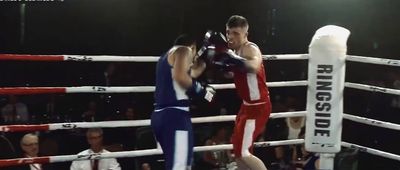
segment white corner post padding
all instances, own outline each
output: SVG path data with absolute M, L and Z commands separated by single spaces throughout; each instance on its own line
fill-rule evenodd
M 347 40 L 350 34 L 350 31 L 341 27 L 332 25 L 328 25 L 317 30 L 309 46 L 309 53 L 310 55 L 308 67 L 308 79 L 307 104 L 307 114 L 306 127 L 305 144 L 306 150 L 310 152 L 327 153 L 336 153 L 340 151 L 341 145 L 341 138 L 343 107 L 343 95 L 345 75 L 345 62 L 347 50 Z

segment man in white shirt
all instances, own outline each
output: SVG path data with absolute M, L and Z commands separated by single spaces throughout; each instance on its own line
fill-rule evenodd
M 71 167 L 70 165 L 70 170 L 121 170 L 121 168 L 119 164 L 115 158 L 107 158 L 109 159 L 88 160 L 76 161 L 72 162 Z M 77 154 L 80 155 L 85 155 L 99 153 L 97 154 L 105 153 L 109 153 L 109 151 L 105 150 L 103 146 L 103 133 L 102 129 L 98 128 L 94 128 L 92 129 L 88 129 L 88 130 L 86 134 L 87 140 L 90 146 L 90 149 L 85 150 Z

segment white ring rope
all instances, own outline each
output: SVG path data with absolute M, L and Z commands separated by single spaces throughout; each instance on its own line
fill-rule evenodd
M 0 95 L 11 94 L 31 94 L 54 93 L 126 93 L 149 92 L 154 92 L 155 88 L 154 86 L 143 86 L 121 87 L 117 87 L 95 86 L 82 86 L 78 87 L 14 87 L 0 88 Z M 389 94 L 400 95 L 400 90 L 396 89 L 386 88 L 370 85 L 355 83 L 345 82 L 345 87 L 362 90 L 375 92 L 379 92 Z M 270 87 L 284 87 L 303 86 L 307 86 L 308 82 L 305 80 L 300 80 L 296 81 L 291 81 L 269 82 L 265 83 Z M 217 89 L 234 89 L 235 87 L 233 83 L 226 84 L 209 84 Z
M 155 88 L 154 86 L 142 86 L 120 87 L 93 86 L 81 86 L 79 87 L 12 87 L 0 88 L 0 95 L 13 94 L 33 94 L 56 93 L 127 93 L 150 92 L 154 92 Z M 345 82 L 345 87 L 350 88 L 368 91 L 385 93 L 388 94 L 400 95 L 400 90 L 396 89 L 386 88 L 370 85 L 355 83 Z M 291 81 L 269 82 L 265 83 L 270 87 L 284 87 L 303 86 L 307 86 L 308 82 L 305 80 L 300 80 L 296 81 Z M 233 83 L 226 84 L 209 84 L 216 89 L 234 89 L 235 87 Z
M 82 61 L 101 62 L 157 62 L 159 58 L 159 56 L 110 56 L 106 55 L 96 56 L 92 56 L 72 55 L 63 55 L 63 61 Z
M 126 151 L 118 152 L 104 153 L 100 153 L 80 155 L 70 155 L 50 156 L 46 157 L 26 158 L 9 159 L 5 160 L 0 160 L 0 167 L 27 164 L 32 163 L 38 163 L 39 161 L 42 163 L 47 163 L 64 162 L 80 160 L 99 159 L 111 158 L 134 157 L 143 156 L 158 155 L 162 154 L 161 149 L 147 149 L 145 150 Z M 258 142 L 254 143 L 255 147 L 281 146 L 282 145 L 293 145 L 300 144 L 304 143 L 304 139 L 295 139 L 291 140 L 274 141 L 264 142 Z M 224 145 L 202 146 L 198 146 L 194 147 L 194 152 L 198 152 L 218 150 L 229 150 L 233 149 L 233 144 L 222 144 Z M 43 159 L 48 160 L 43 162 Z
M 124 56 L 102 55 L 36 55 L 14 54 L 0 54 L 0 60 L 9 60 L 32 61 L 69 61 L 92 62 L 157 62 L 160 56 Z M 346 60 L 348 61 L 364 63 L 384 65 L 395 66 L 400 66 L 400 60 L 397 60 L 381 58 L 370 57 L 351 55 L 347 55 Z M 309 54 L 274 54 L 270 55 L 263 55 L 263 60 L 305 60 L 309 58 Z
M 81 86 L 79 87 L 12 87 L 0 88 L 0 95 L 15 94 L 40 94 L 53 93 L 51 94 L 58 93 L 128 93 L 151 92 L 155 92 L 155 86 L 141 86 L 121 87 L 117 87 L 95 86 Z M 284 87 L 303 86 L 307 86 L 307 81 L 303 80 L 293 81 L 269 82 L 265 83 L 270 87 Z M 227 84 L 209 84 L 217 89 L 234 89 L 235 87 L 233 83 Z
M 296 81 L 288 81 L 272 82 L 268 82 L 266 83 L 268 87 L 286 87 L 303 86 L 307 86 L 308 84 L 309 83 L 305 80 L 300 80 Z M 236 86 L 232 83 L 228 84 L 209 84 L 213 87 L 218 90 L 219 89 L 234 89 L 235 87 Z
M 60 123 L 47 124 L 35 125 L 6 125 L 0 126 L 0 132 L 8 132 L 25 131 L 23 132 L 32 131 L 41 131 L 56 130 L 60 130 L 80 128 L 108 128 L 125 127 L 150 126 L 150 119 L 145 120 L 141 120 L 121 121 L 111 121 L 89 122 L 82 122 Z M 237 115 L 225 115 L 223 116 L 217 116 L 201 117 L 191 118 L 192 123 L 202 123 L 219 122 L 234 121 Z M 294 112 L 282 112 L 274 113 L 270 114 L 270 118 L 275 119 L 273 118 L 294 117 L 305 116 L 306 111 L 298 111 Z
M 12 159 L 0 160 L 0 167 L 20 165 L 24 164 L 37 163 L 47 163 L 64 162 L 80 160 L 99 159 L 113 158 L 134 157 L 156 155 L 162 154 L 162 151 L 159 149 L 147 149 L 145 150 L 126 151 L 118 152 L 104 153 L 96 154 L 74 155 L 48 156 L 50 157 L 23 158 Z M 360 151 L 400 161 L 400 155 L 398 155 L 378 150 L 354 144 L 346 142 L 342 142 L 342 147 L 355 148 L 360 150 Z M 305 139 L 295 139 L 293 140 L 272 141 L 268 142 L 258 142 L 254 143 L 254 147 L 264 147 L 273 146 L 290 145 L 303 144 Z M 194 147 L 194 152 L 198 152 L 218 150 L 230 150 L 233 148 L 232 144 L 222 144 L 224 145 L 202 146 L 198 146 Z
M 381 151 L 376 149 L 370 148 L 363 146 L 358 145 L 346 142 L 342 142 L 342 146 L 344 147 L 351 148 L 356 148 L 363 152 L 369 153 L 375 155 L 380 156 L 391 159 L 395 160 L 400 161 L 400 155 L 397 155 L 392 153 Z
M 383 65 L 396 66 L 400 66 L 400 60 L 396 60 L 390 59 L 380 58 L 368 57 L 360 56 L 348 55 L 346 58 L 347 61 L 350 61 L 364 63 L 374 64 Z
M 0 60 L 9 60 L 32 61 L 54 61 L 58 62 L 63 61 L 91 62 L 157 62 L 160 56 L 124 56 L 102 55 L 36 55 L 14 54 L 0 54 Z M 308 54 L 278 54 L 274 55 L 263 55 L 263 60 L 304 60 L 308 59 Z
M 256 147 L 268 147 L 272 146 L 291 145 L 303 144 L 305 139 L 293 139 L 291 140 L 272 141 L 264 142 L 255 142 L 254 145 Z M 222 145 L 204 146 L 198 146 L 194 148 L 194 151 L 197 152 L 209 151 L 218 150 L 231 150 L 233 149 L 233 145 L 231 144 L 222 144 Z
M 391 123 L 373 119 L 362 117 L 347 114 L 343 114 L 343 118 L 356 122 L 366 124 L 368 125 L 380 127 L 395 130 L 400 130 L 400 125 L 398 124 Z
M 368 91 L 377 92 L 389 94 L 400 95 L 400 90 L 388 88 L 386 88 L 370 85 L 361 84 L 355 83 L 345 82 L 345 87 Z
M 143 86 L 123 87 L 114 87 L 96 86 L 84 86 L 80 87 L 65 87 L 66 91 L 66 93 L 108 93 L 129 93 L 148 92 L 154 92 L 155 90 L 155 86 Z
M 278 54 L 280 55 L 276 54 L 271 54 L 273 55 L 263 55 L 263 60 L 305 60 L 309 59 L 309 55 L 307 54 Z

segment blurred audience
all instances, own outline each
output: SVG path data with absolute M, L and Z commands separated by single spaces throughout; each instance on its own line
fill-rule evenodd
M 267 135 L 268 135 L 268 139 L 273 140 L 279 140 L 298 139 L 298 135 L 299 135 L 302 128 L 305 124 L 305 118 L 301 117 L 287 117 L 289 118 L 275 119 L 270 121 L 268 130 Z M 294 169 L 294 165 L 292 156 L 294 151 L 297 147 L 294 145 L 285 145 L 273 147 L 273 153 L 274 158 L 270 160 L 271 168 L 269 169 L 276 170 L 290 170 Z M 277 100 L 275 104 L 274 112 L 289 112 L 296 111 L 299 107 L 298 101 L 294 96 L 289 96 L 282 99 Z
M 143 163 L 141 166 L 141 170 L 151 170 L 151 167 L 149 163 Z
M 296 166 L 296 170 L 315 170 L 319 169 L 319 154 L 306 151 L 305 149 L 305 145 L 303 144 L 301 145 L 296 145 L 300 147 L 300 149 L 294 149 L 292 154 L 293 154 L 292 158 L 294 159 L 292 160 Z M 305 128 L 301 128 L 301 132 L 300 132 L 298 137 L 302 139 L 304 139 L 305 133 Z
M 225 168 L 229 163 L 233 162 L 233 157 L 231 156 L 231 152 L 228 150 L 217 150 L 213 151 L 208 151 L 203 153 L 203 160 L 205 164 L 205 168 L 209 169 L 210 170 L 215 170 Z M 222 126 L 217 126 L 213 131 L 213 132 L 210 138 L 206 140 L 205 145 L 208 146 L 225 144 L 229 143 L 228 140 L 229 136 L 226 127 Z
M 29 115 L 28 108 L 26 104 L 19 101 L 18 102 L 18 97 L 14 95 L 9 95 L 8 102 L 1 110 L 1 114 L 3 122 L 7 124 L 14 123 L 28 123 L 29 119 Z
M 89 102 L 86 110 L 82 113 L 85 106 L 80 106 L 76 103 L 88 101 L 86 97 L 79 98 L 51 95 L 46 105 L 36 105 L 31 98 L 24 97 L 22 103 L 16 95 L 5 96 L 1 103 L 1 121 L 7 124 L 33 123 L 34 114 L 41 113 L 47 114 L 38 118 L 49 119 L 45 122 L 67 122 L 71 121 L 82 120 L 90 122 L 104 120 L 105 116 L 110 118 L 106 120 L 134 120 L 147 118 L 149 114 L 141 114 L 152 105 L 141 105 L 137 107 L 128 106 L 124 109 L 120 109 L 130 99 L 134 97 L 145 103 L 151 103 L 146 98 L 146 94 L 139 94 L 133 96 L 106 93 L 97 95 L 95 100 Z M 54 139 L 46 141 L 46 137 L 42 135 L 39 144 L 39 137 L 34 134 L 27 134 L 21 138 L 21 134 L 13 135 L 8 133 L 6 138 L 0 134 L 0 159 L 4 159 L 20 157 L 31 157 L 60 154 L 74 154 L 82 150 L 85 146 L 59 144 L 64 140 L 70 137 L 69 131 L 57 131 L 49 133 L 49 138 Z M 395 95 L 384 95 L 380 93 L 370 93 L 366 95 L 353 92 L 349 90 L 347 94 L 351 94 L 353 98 L 359 98 L 359 102 L 348 101 L 351 105 L 347 110 L 366 115 L 365 117 L 375 116 L 377 119 L 395 121 L 392 115 L 400 110 L 400 97 Z M 274 159 L 275 167 L 268 167 L 269 170 L 279 169 L 283 170 L 304 169 L 318 169 L 319 158 L 317 154 L 306 152 L 303 146 L 296 146 L 287 146 L 271 147 L 259 149 L 264 155 L 267 149 L 271 150 L 271 156 L 265 156 L 266 159 Z M 124 150 L 133 150 L 153 148 L 152 140 L 148 139 L 152 137 L 152 132 L 136 132 L 136 127 L 105 129 L 106 136 L 110 133 L 111 144 L 122 144 Z M 304 125 L 304 118 L 297 117 L 282 119 L 273 119 L 269 124 L 265 138 L 257 141 L 294 139 L 298 138 Z M 235 105 L 236 99 L 228 90 L 221 90 L 219 94 L 221 103 L 216 103 L 205 105 L 197 104 L 198 116 L 228 115 L 236 109 Z M 275 112 L 281 112 L 299 110 L 305 110 L 299 106 L 299 102 L 289 90 L 271 89 L 271 98 L 275 99 L 273 108 Z M 201 132 L 198 145 L 215 145 L 229 143 L 229 129 L 218 126 L 211 136 L 211 130 L 201 124 L 197 132 Z M 230 162 L 230 153 L 225 151 L 201 152 L 198 158 L 209 167 L 204 169 L 220 169 Z M 115 64 L 111 63 L 94 74 L 98 76 L 93 82 L 104 86 L 120 85 L 118 81 L 128 81 L 115 72 L 121 69 L 116 70 Z M 86 135 L 86 139 L 90 145 L 90 149 L 81 152 L 80 154 L 97 153 L 105 153 L 112 150 L 103 145 L 103 133 L 101 129 L 90 129 Z M 104 159 L 105 163 L 100 160 L 77 161 L 66 166 L 72 169 L 92 169 L 98 164 L 98 168 L 121 169 L 116 159 Z M 399 71 L 386 73 L 387 81 L 381 81 L 379 75 L 360 81 L 362 83 L 396 89 L 400 89 L 400 76 Z M 158 169 L 155 163 L 148 160 L 140 161 L 139 165 L 135 165 L 135 158 L 118 159 L 124 169 L 140 169 L 145 170 Z M 350 165 L 354 167 L 357 162 L 356 152 L 352 151 L 342 152 L 336 155 L 346 154 L 340 158 L 342 163 L 335 167 L 346 166 Z M 50 165 L 33 164 L 17 167 L 23 170 L 44 170 L 49 169 Z M 219 75 L 210 75 L 207 82 L 222 83 L 227 82 Z M 378 139 L 385 142 L 377 142 L 373 140 L 378 148 L 383 146 L 387 147 L 398 146 L 389 144 L 396 142 L 384 141 L 383 135 Z M 77 144 L 85 139 L 83 132 L 79 131 L 79 135 L 74 136 Z M 350 141 L 360 137 L 354 134 L 346 139 Z M 22 153 L 17 155 L 14 148 L 18 150 L 21 146 Z M 55 150 L 58 146 L 63 152 L 59 153 Z M 136 147 L 142 145 L 149 145 L 149 147 Z M 109 168 L 105 165 L 114 165 Z M 303 99 L 300 103 L 306 103 Z M 41 147 L 43 143 L 46 148 Z
M 97 103 L 94 101 L 90 101 L 88 104 L 87 110 L 82 114 L 82 120 L 88 122 L 102 121 L 101 120 L 100 115 L 97 109 Z
M 104 79 L 104 84 L 105 86 L 109 86 L 112 85 L 112 79 L 114 75 L 116 69 L 116 65 L 113 63 L 109 63 L 111 64 L 108 64 L 104 72 L 103 71 Z
M 128 151 L 135 150 L 136 138 L 136 131 L 137 127 L 125 127 L 116 129 L 109 130 L 107 131 L 107 135 L 112 133 L 113 139 L 111 139 L 112 144 L 113 143 L 120 143 L 125 151 Z M 136 110 L 131 104 L 124 109 L 123 110 L 121 114 L 120 113 L 116 119 L 117 120 L 135 120 L 137 116 Z M 126 169 L 135 169 L 135 159 L 137 158 L 120 158 L 119 160 L 121 165 Z M 148 166 L 150 166 L 149 163 Z
M 133 120 L 137 119 L 137 115 L 136 110 L 133 106 L 129 105 L 131 106 L 127 106 L 120 115 L 117 115 L 119 116 L 115 119 L 120 120 Z

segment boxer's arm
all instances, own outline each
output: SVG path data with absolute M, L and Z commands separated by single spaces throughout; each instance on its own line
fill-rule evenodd
M 188 73 L 190 69 L 190 67 L 189 63 L 191 62 L 190 59 L 191 52 L 190 48 L 184 47 L 178 47 L 172 54 L 174 58 L 172 73 L 172 78 L 181 86 L 186 89 L 190 88 L 192 85 L 192 79 Z
M 259 49 L 256 47 L 252 45 L 247 45 L 243 47 L 242 55 L 243 55 L 242 57 L 246 59 L 245 64 L 246 67 L 249 72 L 257 72 L 261 65 L 262 61 L 262 55 Z
M 210 102 L 212 101 L 215 94 L 215 90 L 213 87 L 206 85 L 202 84 L 199 82 L 193 79 L 192 78 L 188 73 L 190 69 L 190 64 L 192 61 L 192 57 L 190 56 L 191 54 L 191 49 L 184 47 L 180 47 L 176 49 L 172 55 L 174 55 L 174 63 L 172 71 L 172 76 L 175 81 L 182 87 L 186 89 L 187 89 L 186 94 L 191 97 L 195 96 L 197 97 L 201 97 Z
M 203 73 L 206 68 L 206 64 L 204 60 L 199 59 L 197 55 L 196 56 L 194 60 L 193 64 L 191 68 L 191 77 L 193 78 L 197 78 Z

